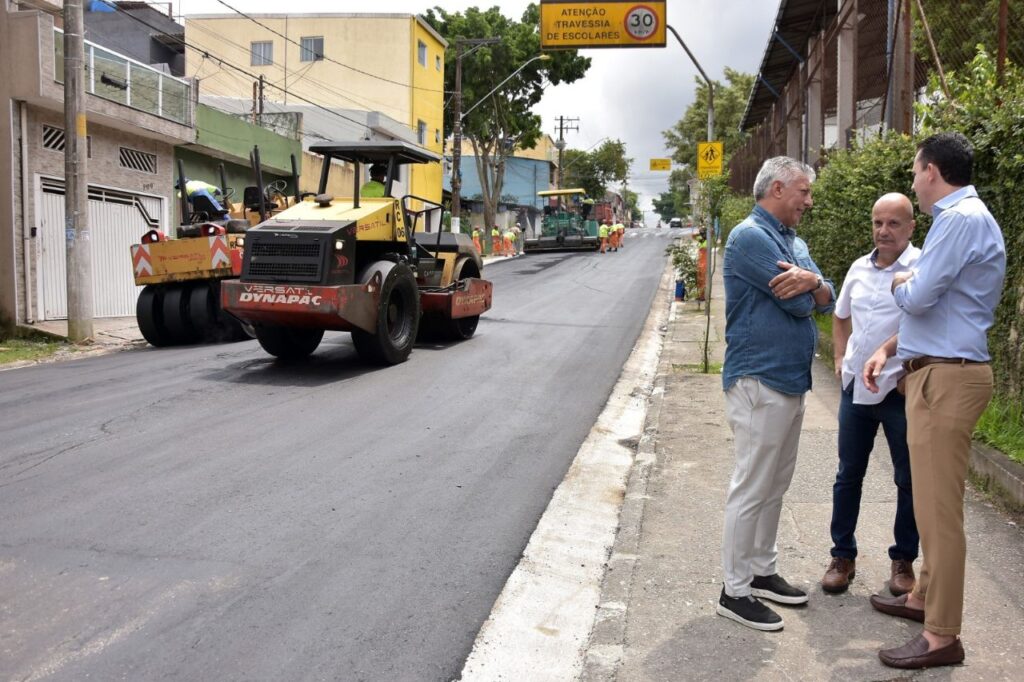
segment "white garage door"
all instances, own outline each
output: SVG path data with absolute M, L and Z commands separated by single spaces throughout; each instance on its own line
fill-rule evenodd
M 159 225 L 159 219 L 163 214 L 163 198 L 93 187 L 89 187 L 88 216 L 91 244 L 94 317 L 134 316 L 136 300 L 141 289 L 134 284 L 131 265 L 130 246 L 137 243 L 145 232 Z M 42 319 L 63 319 L 67 318 L 64 186 L 63 181 L 42 178 L 40 182 L 39 205 L 40 238 L 40 304 L 42 308 Z

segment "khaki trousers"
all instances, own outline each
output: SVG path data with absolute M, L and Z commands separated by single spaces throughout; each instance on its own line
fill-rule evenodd
M 966 556 L 963 503 L 972 431 L 991 397 L 993 382 L 991 367 L 986 364 L 933 364 L 909 374 L 906 381 L 906 406 L 915 516 L 920 536 L 923 560 L 914 594 L 925 600 L 925 629 L 936 634 L 955 635 L 961 632 Z
M 778 392 L 749 377 L 741 377 L 726 393 L 726 416 L 734 435 L 735 465 L 726 500 L 722 552 L 725 594 L 732 597 L 750 596 L 752 577 L 776 574 L 777 548 L 776 540 L 784 495 L 793 477 L 805 405 L 805 395 L 789 395 Z

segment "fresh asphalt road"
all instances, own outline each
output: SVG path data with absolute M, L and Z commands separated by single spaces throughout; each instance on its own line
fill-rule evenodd
M 456 678 L 480 628 L 544 509 L 605 402 L 646 317 L 665 264 L 664 248 L 680 230 L 632 230 L 619 253 L 541 253 L 494 264 L 484 273 L 495 285 L 494 304 L 471 341 L 445 347 L 418 345 L 407 363 L 387 369 L 370 369 L 358 360 L 347 334 L 330 334 L 308 363 L 284 366 L 271 360 L 254 341 L 228 345 L 133 351 L 0 373 L 0 679 L 439 680 Z

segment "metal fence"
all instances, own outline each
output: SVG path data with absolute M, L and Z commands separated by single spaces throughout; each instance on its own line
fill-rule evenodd
M 730 161 L 730 183 L 737 192 L 749 193 L 758 169 L 765 158 L 785 153 L 817 165 L 824 150 L 845 146 L 888 129 L 913 133 L 918 125 L 912 103 L 942 93 L 941 80 L 969 66 L 980 44 L 991 55 L 1024 66 L 1024 0 L 822 0 L 821 4 L 786 2 L 773 38 L 785 48 L 777 47 L 773 62 L 769 51 L 753 92 L 744 126 L 749 135 L 746 144 L 732 153 Z M 779 78 L 788 65 L 780 59 L 790 54 L 787 75 Z M 936 92 L 928 86 L 934 77 L 940 85 Z

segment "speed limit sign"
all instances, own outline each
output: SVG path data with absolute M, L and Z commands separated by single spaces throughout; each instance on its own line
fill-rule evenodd
M 658 19 L 657 15 L 653 9 L 644 5 L 638 5 L 626 11 L 625 20 L 625 27 L 628 34 L 635 39 L 640 40 L 645 40 L 654 35 L 658 27 Z

